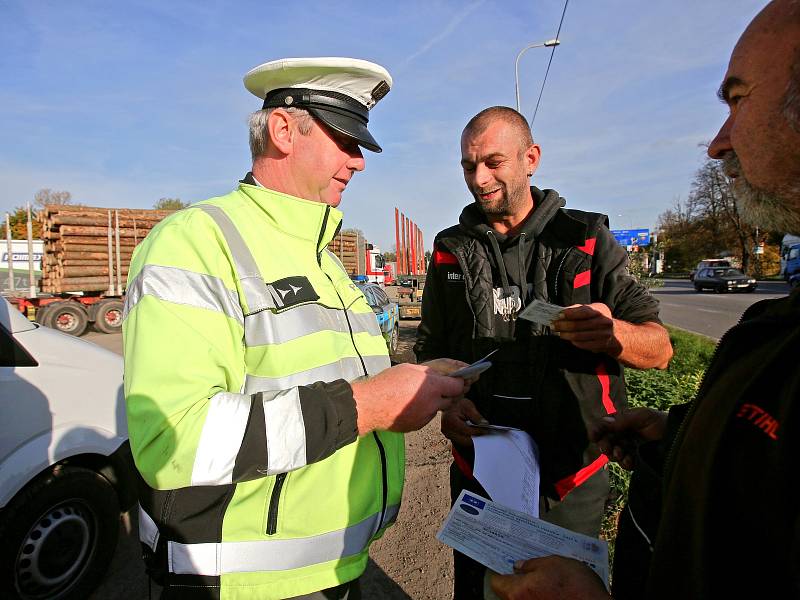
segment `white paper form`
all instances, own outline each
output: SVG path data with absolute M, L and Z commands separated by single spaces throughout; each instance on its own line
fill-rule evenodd
M 470 557 L 498 573 L 511 575 L 515 561 L 545 556 L 558 555 L 579 560 L 594 570 L 608 587 L 608 547 L 605 541 L 580 534 L 540 520 L 510 509 L 469 492 L 463 490 L 436 537 L 440 541 Z
M 539 501 L 540 475 L 537 447 L 530 435 L 520 430 L 512 429 L 507 431 L 493 430 L 485 435 L 473 436 L 474 452 L 475 456 L 474 461 L 473 474 L 494 501 L 508 507 L 534 517 L 538 517 Z

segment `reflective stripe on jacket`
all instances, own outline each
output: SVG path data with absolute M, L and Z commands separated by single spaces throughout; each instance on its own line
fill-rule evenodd
M 209 591 L 222 598 L 284 598 L 332 587 L 359 577 L 366 566 L 368 547 L 396 517 L 403 489 L 403 435 L 383 431 L 358 438 L 355 405 L 348 381 L 386 369 L 391 363 L 373 311 L 326 246 L 342 222 L 339 210 L 243 183 L 236 191 L 176 213 L 155 227 L 135 253 L 131 263 L 123 329 L 125 345 L 125 389 L 131 445 L 142 479 L 140 539 L 153 550 L 171 585 Z

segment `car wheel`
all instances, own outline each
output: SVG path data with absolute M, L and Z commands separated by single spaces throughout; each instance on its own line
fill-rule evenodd
M 88 315 L 83 306 L 76 302 L 68 301 L 64 301 L 53 304 L 52 312 L 48 315 L 49 325 L 53 328 L 74 336 L 80 336 L 86 329 L 88 322 Z
M 695 291 L 699 293 L 702 292 L 703 289 L 702 286 L 695 284 L 694 287 Z
M 118 539 L 120 510 L 116 493 L 112 486 L 103 476 L 87 468 L 59 465 L 27 487 L 13 499 L 4 512 L 0 528 L 0 537 L 3 541 L 0 551 L 0 585 L 9 587 L 9 596 L 26 600 L 86 598 L 103 577 L 113 556 Z
M 106 299 L 97 303 L 94 313 L 94 328 L 101 333 L 117 333 L 121 331 L 123 316 L 123 301 L 115 299 Z
M 718 286 L 714 288 L 715 293 L 720 294 L 725 293 L 727 290 L 725 286 Z
M 397 351 L 399 343 L 399 325 L 395 324 L 395 325 L 391 332 L 389 342 L 389 350 L 390 354 L 395 354 Z

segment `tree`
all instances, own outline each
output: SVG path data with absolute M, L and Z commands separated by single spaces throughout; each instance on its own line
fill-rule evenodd
M 756 243 L 755 229 L 742 221 L 733 194 L 730 179 L 723 173 L 721 161 L 708 158 L 695 176 L 690 199 L 699 209 L 701 227 L 709 237 L 713 248 L 720 250 L 725 249 L 741 258 L 742 270 L 746 272 L 750 269 L 751 249 Z
M 12 239 L 19 239 L 17 240 L 27 239 L 27 207 L 16 207 L 13 212 L 9 213 L 9 217 Z M 35 218 L 35 214 L 32 210 L 32 235 L 33 239 L 41 239 L 42 229 L 41 223 Z M 5 236 L 5 227 L 3 227 L 3 239 Z
M 48 205 L 67 205 L 72 204 L 72 199 L 70 191 L 55 191 L 48 188 L 44 188 L 37 191 L 34 196 L 34 208 L 42 209 Z
M 154 205 L 154 209 L 161 210 L 180 210 L 189 206 L 191 204 L 188 202 L 184 202 L 178 198 L 169 198 L 163 197 L 158 200 Z
M 760 240 L 756 229 L 742 221 L 732 190 L 731 180 L 725 175 L 720 161 L 707 158 L 695 174 L 689 197 L 684 205 L 678 200 L 672 208 L 659 216 L 660 239 L 664 242 L 667 266 L 671 272 L 692 270 L 700 259 L 729 256 L 740 258 L 742 270 L 748 272 L 755 269 L 760 276 L 762 269 L 771 268 L 771 262 L 760 261 L 756 266 L 752 264 L 752 249 Z

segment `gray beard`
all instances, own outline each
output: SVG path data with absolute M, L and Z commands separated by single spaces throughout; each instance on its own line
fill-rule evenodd
M 800 213 L 792 209 L 795 205 L 800 204 L 800 185 L 792 185 L 785 193 L 775 194 L 753 186 L 747 181 L 742 172 L 738 157 L 734 152 L 730 151 L 723 156 L 723 169 L 725 173 L 736 173 L 736 177 L 732 180 L 731 187 L 739 214 L 742 220 L 749 225 L 770 231 L 796 234 L 800 233 Z

